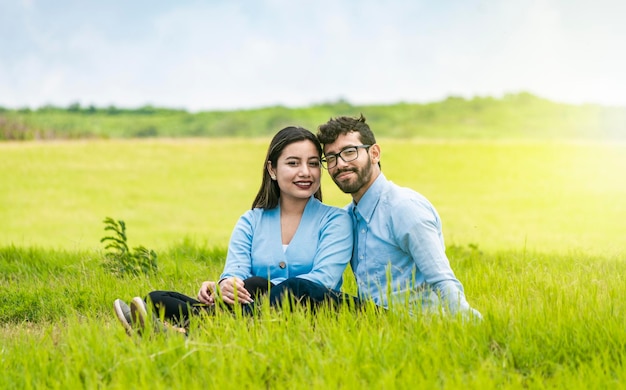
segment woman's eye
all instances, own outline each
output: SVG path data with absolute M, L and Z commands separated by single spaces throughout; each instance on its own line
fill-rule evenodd
M 313 162 L 309 162 L 309 166 L 312 167 L 316 168 L 320 167 L 320 164 L 322 164 L 318 161 L 311 161 Z
M 292 166 L 296 166 L 299 164 L 295 161 L 289 161 L 288 160 L 287 165 Z

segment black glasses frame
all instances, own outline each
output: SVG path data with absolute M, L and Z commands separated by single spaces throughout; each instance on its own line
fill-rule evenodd
M 338 157 L 342 159 L 345 163 L 356 160 L 358 157 L 358 151 L 360 148 L 364 148 L 367 150 L 373 145 L 358 145 L 356 146 L 348 146 L 342 149 L 339 153 L 335 154 L 331 154 L 324 156 L 321 161 L 322 165 L 327 169 L 331 169 L 335 167 L 338 161 Z M 347 151 L 355 151 L 355 157 L 348 160 L 342 155 Z M 328 160 L 329 156 L 331 158 L 335 158 L 334 163 L 331 165 L 328 164 Z

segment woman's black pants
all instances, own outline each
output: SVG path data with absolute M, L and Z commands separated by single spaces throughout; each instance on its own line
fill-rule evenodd
M 213 306 L 208 306 L 193 298 L 178 292 L 157 290 L 150 292 L 146 298 L 146 301 L 151 302 L 153 306 L 153 310 L 160 316 L 163 312 L 164 318 L 175 325 L 184 327 L 188 326 L 189 317 L 213 310 Z M 254 300 L 258 299 L 269 291 L 270 286 L 273 286 L 269 280 L 261 277 L 254 276 L 244 280 L 244 287 L 252 296 Z M 253 309 L 249 305 L 245 305 L 244 313 Z
M 244 280 L 244 286 L 251 295 L 255 301 L 260 301 L 261 297 L 269 292 L 269 301 L 271 306 L 291 309 L 293 303 L 301 304 L 315 309 L 324 304 L 340 307 L 346 305 L 351 308 L 360 308 L 363 304 L 359 298 L 335 290 L 329 289 L 317 283 L 297 277 L 287 279 L 275 286 L 265 278 L 255 276 Z M 154 311 L 160 315 L 163 311 L 164 318 L 175 325 L 185 327 L 189 325 L 189 317 L 214 310 L 214 306 L 208 306 L 193 298 L 177 292 L 157 290 L 149 293 L 146 300 L 152 303 Z M 254 303 L 242 305 L 243 314 L 254 314 Z

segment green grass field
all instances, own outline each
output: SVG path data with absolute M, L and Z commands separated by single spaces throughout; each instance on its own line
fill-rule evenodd
M 118 297 L 129 299 L 155 289 L 177 290 L 194 296 L 201 280 L 219 276 L 230 232 L 239 215 L 248 208 L 257 189 L 267 140 L 185 140 L 0 143 L 0 285 L 3 297 L 0 307 L 0 359 L 5 372 L 0 378 L 0 388 L 180 388 L 223 387 L 308 388 L 626 388 L 626 282 L 626 180 L 626 144 L 611 143 L 401 140 L 381 139 L 383 172 L 394 182 L 414 188 L 429 198 L 441 214 L 450 260 L 471 304 L 483 313 L 485 320 L 479 325 L 435 317 L 409 317 L 403 309 L 386 315 L 322 312 L 316 316 L 304 311 L 289 314 L 266 311 L 257 319 L 241 319 L 226 315 L 194 321 L 189 339 L 174 334 L 129 339 L 112 315 L 111 302 Z M 158 251 L 160 272 L 155 276 L 119 279 L 103 270 L 103 220 L 106 216 L 126 220 L 130 246 L 143 245 Z M 349 201 L 325 175 L 323 186 L 325 202 L 342 207 Z M 345 291 L 355 292 L 354 280 L 346 273 Z
M 249 207 L 260 184 L 260 174 L 268 140 L 196 140 L 117 141 L 91 141 L 44 143 L 0 143 L 0 220 L 3 226 L 0 245 L 33 246 L 68 249 L 96 249 L 103 234 L 102 220 L 108 216 L 126 221 L 131 243 L 162 250 L 186 238 L 202 243 L 226 246 L 230 232 L 238 217 Z M 625 241 L 623 234 L 626 223 L 626 179 L 626 144 L 554 142 L 423 141 L 381 140 L 383 171 L 393 182 L 413 188 L 429 198 L 441 215 L 448 244 L 475 244 L 484 249 L 527 249 L 559 252 L 580 250 L 604 255 L 622 253 Z M 338 190 L 324 173 L 323 190 L 326 203 L 343 207 L 350 198 Z

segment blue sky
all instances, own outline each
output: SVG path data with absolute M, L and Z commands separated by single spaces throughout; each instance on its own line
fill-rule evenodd
M 344 99 L 356 104 L 437 101 L 451 95 L 470 97 L 525 91 L 567 103 L 593 103 L 626 106 L 626 2 L 619 0 L 458 0 L 348 0 L 148 1 L 0 0 L 0 106 L 14 108 L 50 104 L 65 106 L 77 102 L 83 105 L 137 107 L 147 104 L 192 110 L 252 108 L 278 104 L 293 107 Z

